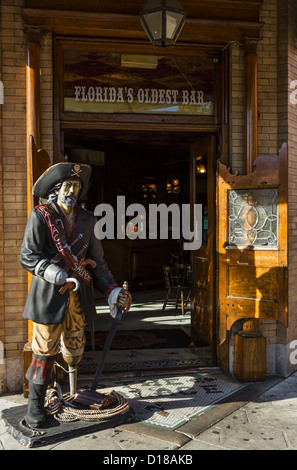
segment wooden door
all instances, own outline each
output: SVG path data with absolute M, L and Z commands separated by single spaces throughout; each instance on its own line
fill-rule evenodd
M 217 248 L 219 315 L 218 340 L 218 353 L 222 369 L 228 371 L 229 333 L 233 324 L 238 320 L 263 319 L 279 320 L 287 327 L 287 147 L 284 143 L 278 156 L 264 155 L 259 157 L 254 161 L 254 172 L 246 175 L 231 174 L 224 164 L 218 163 L 217 190 Z
M 191 177 L 191 205 L 196 204 L 202 204 L 203 224 L 205 224 L 206 220 L 205 208 L 207 207 L 207 216 L 208 228 L 204 227 L 202 234 L 203 241 L 200 249 L 191 252 L 192 264 L 192 294 L 191 337 L 193 344 L 199 344 L 200 340 L 207 343 L 212 347 L 213 355 L 213 360 L 215 360 L 215 317 L 216 313 L 215 264 L 215 197 L 216 139 L 214 135 L 209 135 L 200 139 L 196 143 L 192 144 L 190 149 Z M 204 178 L 196 170 L 201 164 L 205 165 L 207 171 Z

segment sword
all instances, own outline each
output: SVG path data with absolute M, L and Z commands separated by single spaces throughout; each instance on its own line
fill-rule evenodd
M 122 310 L 119 308 L 115 317 L 112 325 L 106 340 L 103 351 L 101 360 L 97 368 L 93 381 L 92 385 L 90 389 L 91 391 L 95 392 L 97 388 L 99 379 L 102 373 L 107 354 L 109 350 L 111 345 L 119 323 L 122 317 L 124 312 L 126 312 L 130 307 L 130 303 L 129 306 Z M 128 284 L 126 281 L 123 285 L 123 290 L 126 291 L 128 290 Z

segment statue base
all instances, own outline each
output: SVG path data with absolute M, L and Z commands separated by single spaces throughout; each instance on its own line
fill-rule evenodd
M 2 411 L 2 416 L 7 428 L 7 432 L 15 438 L 22 445 L 29 448 L 53 444 L 64 439 L 67 439 L 82 435 L 91 433 L 116 426 L 131 420 L 134 418 L 134 412 L 131 408 L 124 413 L 115 415 L 105 419 L 94 421 L 87 421 L 79 420 L 68 422 L 62 422 L 58 421 L 53 417 L 49 415 L 46 420 L 46 427 L 35 430 L 26 427 L 22 424 L 27 411 L 27 405 L 9 408 Z

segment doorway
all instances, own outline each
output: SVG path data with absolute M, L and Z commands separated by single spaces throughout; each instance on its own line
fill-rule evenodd
M 214 278 L 207 267 L 207 281 L 205 277 L 205 269 L 200 269 L 198 260 L 209 252 L 209 259 L 204 263 L 204 267 L 213 261 L 210 251 L 214 248 L 209 241 L 214 239 L 214 221 L 211 215 L 213 206 L 210 200 L 214 197 L 211 137 L 194 132 L 96 130 L 92 129 L 68 129 L 64 134 L 64 152 L 69 161 L 91 164 L 92 170 L 89 192 L 82 204 L 88 210 L 93 212 L 98 205 L 103 203 L 111 206 L 114 211 L 114 237 L 102 240 L 106 261 L 118 284 L 128 281 L 133 298 L 132 308 L 122 319 L 113 343 L 106 366 L 109 371 L 185 368 L 190 367 L 208 367 L 214 365 L 214 335 L 206 330 L 214 327 L 213 317 L 214 313 L 205 300 L 202 309 L 199 285 L 213 283 L 208 289 L 209 305 L 215 292 Z M 164 239 L 159 237 L 150 239 L 148 224 L 146 220 L 146 238 L 131 239 L 130 235 L 143 229 L 140 223 L 134 224 L 132 216 L 126 215 L 124 223 L 120 224 L 122 212 L 133 204 L 140 204 L 146 209 L 152 204 L 169 206 L 173 204 L 182 209 L 183 205 L 203 204 L 203 218 L 202 247 L 197 251 L 183 250 L 184 238 L 174 236 L 173 216 L 168 211 L 168 237 Z M 106 337 L 113 321 L 107 311 L 106 302 L 100 293 L 96 293 L 98 322 L 87 327 L 87 341 L 84 360 L 81 367 L 84 372 L 92 372 L 103 348 Z M 171 289 L 166 306 L 165 300 L 169 291 L 165 272 L 167 267 L 172 271 L 178 266 L 186 267 L 187 283 L 184 278 L 183 311 L 181 292 Z M 124 236 L 119 238 L 119 228 L 123 230 Z M 119 206 L 119 197 L 124 206 Z M 202 312 L 203 322 L 199 321 Z

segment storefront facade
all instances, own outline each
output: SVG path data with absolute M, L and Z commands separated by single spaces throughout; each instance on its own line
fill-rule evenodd
M 87 0 L 81 7 L 70 1 L 3 0 L 1 7 L 1 80 L 4 90 L 4 102 L 0 105 L 1 133 L 0 151 L 2 188 L 0 228 L 1 240 L 1 289 L 0 336 L 3 352 L 0 364 L 0 393 L 22 389 L 24 365 L 30 355 L 31 326 L 21 318 L 30 280 L 19 264 L 19 253 L 28 213 L 34 205 L 31 190 L 33 182 L 48 165 L 68 158 L 91 163 L 95 177 L 91 199 L 85 201 L 86 208 L 93 211 L 96 204 L 104 202 L 114 203 L 114 195 L 125 195 L 127 204 L 144 201 L 144 193 L 152 189 L 157 180 L 172 176 L 172 162 L 182 162 L 176 168 L 185 188 L 171 202 L 202 204 L 208 215 L 208 234 L 201 248 L 190 252 L 192 271 L 192 339 L 202 338 L 211 345 L 214 365 L 219 365 L 225 372 L 234 373 L 245 346 L 235 344 L 236 334 L 243 329 L 257 348 L 265 350 L 265 373 L 287 375 L 296 369 L 294 347 L 297 331 L 296 322 L 295 265 L 296 221 L 295 217 L 297 144 L 295 140 L 296 105 L 294 91 L 297 78 L 295 32 L 296 14 L 293 1 L 182 1 L 188 18 L 175 46 L 158 49 L 150 43 L 140 24 L 139 15 L 144 1 L 111 2 Z M 105 244 L 106 256 L 119 279 L 127 276 L 134 288 L 152 283 L 161 274 L 144 257 L 158 259 L 171 251 L 171 241 L 143 240 L 117 240 L 117 258 L 129 257 L 122 268 L 113 259 L 115 245 Z M 276 224 L 271 223 L 267 241 L 257 246 L 256 231 L 249 231 L 249 242 L 232 238 L 231 194 L 244 199 L 249 189 L 260 204 L 264 186 L 269 189 L 269 221 L 277 220 Z M 207 176 L 198 173 L 199 157 L 207 169 Z M 141 199 L 137 199 L 134 192 L 126 187 L 142 188 Z M 263 157 L 254 164 L 258 156 L 271 155 L 276 158 Z M 160 164 L 165 150 L 169 156 Z M 161 194 L 156 202 L 166 200 Z M 146 262 L 145 274 L 140 268 Z

